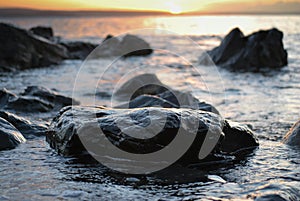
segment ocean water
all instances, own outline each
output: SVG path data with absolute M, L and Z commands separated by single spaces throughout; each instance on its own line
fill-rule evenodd
M 299 120 L 300 102 L 298 96 L 300 92 L 300 16 L 250 16 L 211 16 L 159 17 L 109 17 L 93 18 L 89 17 L 73 18 L 2 18 L 0 21 L 13 23 L 25 28 L 40 25 L 53 27 L 55 34 L 61 36 L 63 40 L 79 40 L 100 43 L 108 33 L 120 37 L 127 33 L 136 34 L 148 41 L 155 51 L 150 57 L 134 57 L 126 59 L 114 58 L 105 58 L 91 59 L 87 61 L 67 60 L 60 65 L 0 75 L 0 86 L 19 93 L 28 85 L 38 85 L 56 89 L 63 94 L 76 98 L 84 105 L 116 105 L 115 100 L 97 95 L 97 92 L 112 94 L 117 86 L 125 80 L 142 73 L 155 73 L 166 84 L 177 89 L 191 91 L 197 97 L 215 105 L 224 117 L 239 122 L 251 125 L 259 140 L 260 146 L 253 154 L 240 162 L 223 167 L 207 169 L 190 169 L 183 171 L 186 181 L 160 182 L 151 177 L 134 177 L 126 178 L 122 175 L 113 173 L 98 165 L 80 163 L 74 159 L 58 156 L 48 145 L 43 137 L 31 139 L 13 150 L 0 152 L 0 200 L 160 200 L 252 200 L 260 196 L 269 196 L 274 200 L 280 196 L 287 200 L 300 200 L 300 150 L 281 144 L 282 138 L 295 121 Z M 262 29 L 275 27 L 284 32 L 284 45 L 288 52 L 289 65 L 280 70 L 255 73 L 232 72 L 215 66 L 199 66 L 199 58 L 203 52 L 217 46 L 224 35 L 237 26 L 246 34 Z M 228 182 L 206 181 L 202 180 L 202 175 L 218 175 Z M 32 120 L 50 122 L 51 118 L 43 115 L 27 115 Z

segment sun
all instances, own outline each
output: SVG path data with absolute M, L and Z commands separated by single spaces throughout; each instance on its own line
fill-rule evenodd
M 172 14 L 178 14 L 182 13 L 182 9 L 179 5 L 173 4 L 169 4 L 168 9 L 168 11 Z

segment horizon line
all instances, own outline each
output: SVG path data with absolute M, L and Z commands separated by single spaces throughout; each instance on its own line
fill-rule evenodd
M 159 10 L 150 10 L 128 9 L 87 9 L 65 10 L 59 10 L 61 9 L 51 10 L 30 8 L 18 7 L 0 7 L 0 16 L 3 17 L 33 16 L 31 17 L 38 16 L 50 16 L 54 15 L 61 16 L 71 16 L 78 17 L 84 14 L 88 14 L 89 16 L 105 14 L 134 15 L 158 15 L 181 16 L 205 15 L 299 15 L 300 11 L 298 12 L 274 12 L 270 11 L 262 12 L 240 12 L 242 11 L 220 12 L 198 11 L 184 12 L 175 14 L 167 11 Z

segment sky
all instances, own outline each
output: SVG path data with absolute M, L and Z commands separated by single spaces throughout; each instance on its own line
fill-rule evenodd
M 193 12 L 197 11 L 204 12 L 244 12 L 248 11 L 255 12 L 275 12 L 296 11 L 300 12 L 300 0 L 9 0 L 9 1 L 0 1 L 0 7 L 14 7 L 29 8 L 47 10 L 129 10 L 141 10 L 164 11 L 176 14 L 186 12 Z

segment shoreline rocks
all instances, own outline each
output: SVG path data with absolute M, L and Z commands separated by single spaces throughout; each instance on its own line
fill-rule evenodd
M 274 69 L 278 69 L 287 65 L 288 64 L 287 55 L 287 51 L 284 49 L 282 40 L 283 38 L 283 33 L 275 28 L 268 30 L 261 30 L 257 32 L 251 34 L 247 36 L 244 35 L 238 27 L 232 30 L 226 35 L 219 46 L 208 52 L 208 54 L 216 65 L 221 67 L 228 68 L 233 70 L 250 71 L 259 71 L 264 68 Z
M 61 41 L 59 37 L 55 36 L 51 27 L 47 27 L 39 26 L 26 30 L 10 24 L 0 23 L 0 72 L 7 72 L 26 69 L 50 66 L 51 65 L 56 65 L 67 59 L 85 59 L 97 46 L 101 44 L 103 48 L 99 55 L 103 57 L 116 56 L 121 56 L 125 57 L 134 56 L 145 56 L 151 54 L 153 51 L 149 44 L 139 37 L 132 35 L 125 35 L 121 41 L 116 38 L 109 37 L 101 43 L 95 44 L 79 41 Z

